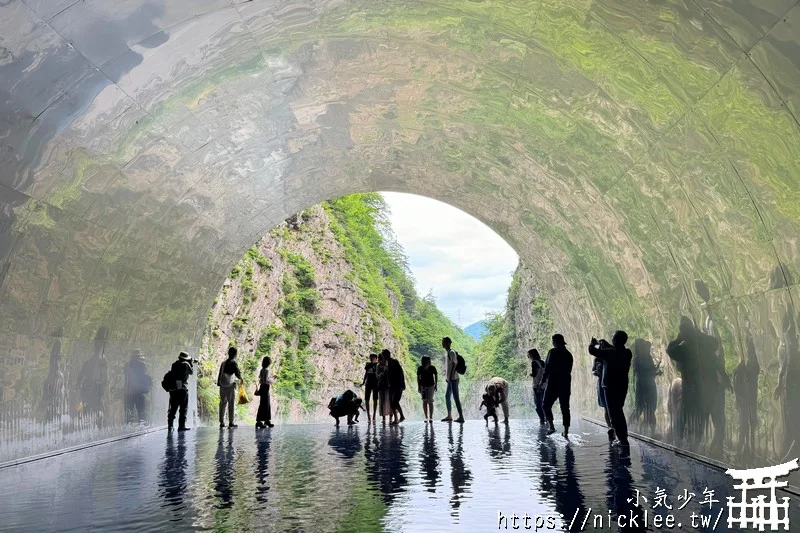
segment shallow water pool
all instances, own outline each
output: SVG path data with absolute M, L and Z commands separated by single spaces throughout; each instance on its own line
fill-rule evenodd
M 578 423 L 569 442 L 561 437 L 546 437 L 537 422 L 513 419 L 507 428 L 472 419 L 465 424 L 407 422 L 400 427 L 368 426 L 292 425 L 257 431 L 250 426 L 233 429 L 199 428 L 184 434 L 155 433 L 0 470 L 0 528 L 4 530 L 69 531 L 242 531 L 246 530 L 285 531 L 494 531 L 514 528 L 513 515 L 521 517 L 516 523 L 524 531 L 527 512 L 531 532 L 539 518 L 540 531 L 555 529 L 618 531 L 617 513 L 637 516 L 638 530 L 659 531 L 653 520 L 667 521 L 669 515 L 687 531 L 728 531 L 726 496 L 736 494 L 731 477 L 716 469 L 650 445 L 634 442 L 629 457 L 610 449 L 603 429 L 586 422 Z M 715 503 L 700 505 L 706 489 L 713 490 Z M 662 488 L 671 511 L 654 498 Z M 791 518 L 800 526 L 797 501 L 793 501 Z

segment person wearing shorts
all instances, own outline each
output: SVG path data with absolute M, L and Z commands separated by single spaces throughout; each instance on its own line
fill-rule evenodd
M 422 397 L 423 407 L 425 418 L 425 422 L 433 422 L 434 396 L 437 390 L 438 384 L 438 376 L 436 368 L 431 363 L 431 358 L 428 356 L 423 356 L 421 361 L 422 365 L 418 367 L 417 375 L 418 389 Z
M 369 361 L 365 365 L 365 372 L 361 384 L 364 388 L 365 401 L 368 420 L 374 422 L 377 412 L 379 396 L 377 368 L 378 368 L 378 355 L 373 353 L 369 357 Z M 372 408 L 372 415 L 370 418 L 370 397 L 373 401 Z

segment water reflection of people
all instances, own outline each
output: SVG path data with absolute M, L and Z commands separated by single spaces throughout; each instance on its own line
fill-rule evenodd
M 742 458 L 752 458 L 755 451 L 755 436 L 758 424 L 758 377 L 761 371 L 755 351 L 755 345 L 751 333 L 747 330 L 746 337 L 746 356 L 742 358 L 732 374 L 732 379 L 739 421 L 737 448 L 737 454 Z
M 466 498 L 465 494 L 467 493 L 472 481 L 472 473 L 466 466 L 464 459 L 463 448 L 463 425 L 459 424 L 457 430 L 459 435 L 454 439 L 452 425 L 448 425 L 448 437 L 451 473 L 452 494 L 450 499 L 451 511 L 452 516 L 458 516 L 458 510 L 463 502 Z
M 428 492 L 435 493 L 436 489 L 441 473 L 439 466 L 440 460 L 435 442 L 434 429 L 432 424 L 425 424 L 423 436 L 423 440 L 422 449 L 420 453 L 420 461 L 423 480 L 423 485 Z
M 380 483 L 380 489 L 382 493 L 384 502 L 388 505 L 392 503 L 397 493 L 403 491 L 408 483 L 406 475 L 408 471 L 406 451 L 403 442 L 404 430 L 402 426 L 394 425 L 387 430 L 381 430 L 380 445 L 376 459 L 378 463 Z
M 256 500 L 260 503 L 265 503 L 268 501 L 269 487 L 268 483 L 269 471 L 268 473 L 271 438 L 271 433 L 257 432 L 256 437 Z
M 362 449 L 361 440 L 357 428 L 353 426 L 348 426 L 346 431 L 341 431 L 339 426 L 336 426 L 328 442 L 329 446 L 346 458 L 353 458 Z
M 636 423 L 641 419 L 643 427 L 651 432 L 655 431 L 656 423 L 655 411 L 657 407 L 658 397 L 656 382 L 656 377 L 662 374 L 660 363 L 655 363 L 651 353 L 651 342 L 637 337 L 634 342 L 634 356 L 632 366 L 634 382 L 634 390 L 635 408 L 632 418 L 632 422 Z
M 575 465 L 575 458 L 571 443 L 565 447 L 564 469 L 560 470 L 558 465 L 555 441 L 548 439 L 540 439 L 539 446 L 542 473 L 540 479 L 541 495 L 548 496 L 554 495 L 556 510 L 569 521 L 565 524 L 569 531 L 581 531 L 581 523 L 577 520 L 570 526 L 569 520 L 577 511 L 585 517 L 584 497 L 579 485 Z
M 176 512 L 183 508 L 184 491 L 186 490 L 186 471 L 188 464 L 186 457 L 186 442 L 183 434 L 178 434 L 177 438 L 170 432 L 167 438 L 164 462 L 158 477 L 159 492 L 166 502 L 166 506 L 174 508 Z
M 214 488 L 219 501 L 216 507 L 219 509 L 227 509 L 233 506 L 234 459 L 233 438 L 233 432 L 219 432 L 217 452 L 216 453 L 216 470 L 214 478 Z
M 125 364 L 124 371 L 124 401 L 126 422 L 130 423 L 139 422 L 146 422 L 147 418 L 146 401 L 145 395 L 149 393 L 152 387 L 152 379 L 148 373 L 145 363 L 145 359 L 142 351 L 138 349 L 134 349 L 131 354 L 130 360 Z
M 60 337 L 63 335 L 63 329 L 59 327 L 54 334 L 55 339 L 51 350 L 49 371 L 43 385 L 42 403 L 45 407 L 45 414 L 48 421 L 58 420 L 64 412 L 66 393 L 65 381 L 61 368 L 61 353 L 62 345 Z
M 608 489 L 608 499 L 607 503 L 609 510 L 617 514 L 613 522 L 619 530 L 630 531 L 646 531 L 643 516 L 644 511 L 640 503 L 638 505 L 633 493 L 633 479 L 630 471 L 631 463 L 629 454 L 623 453 L 621 449 L 613 449 L 609 455 L 606 470 Z M 608 529 L 612 529 L 611 523 Z
M 494 459 L 500 459 L 510 455 L 511 451 L 510 440 L 510 430 L 508 425 L 503 425 L 503 435 L 501 439 L 499 426 L 495 426 L 488 430 L 490 456 Z
M 104 325 L 98 329 L 94 342 L 94 353 L 82 366 L 78 376 L 78 388 L 80 392 L 81 403 L 78 410 L 84 415 L 96 415 L 97 424 L 101 426 L 105 411 L 105 398 L 108 385 L 108 364 L 104 354 L 105 342 L 109 331 Z

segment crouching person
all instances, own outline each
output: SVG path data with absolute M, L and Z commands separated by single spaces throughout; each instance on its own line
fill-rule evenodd
M 358 416 L 359 408 L 363 408 L 361 401 L 352 390 L 347 390 L 336 397 L 331 399 L 328 406 L 331 415 L 336 421 L 336 426 L 338 426 L 340 417 L 347 417 L 348 425 L 356 424 L 353 418 Z

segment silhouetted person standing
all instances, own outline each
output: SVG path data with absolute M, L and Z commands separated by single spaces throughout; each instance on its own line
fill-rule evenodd
M 395 425 L 405 420 L 401 405 L 402 394 L 405 389 L 405 378 L 402 366 L 396 358 L 391 357 L 391 352 L 387 349 L 383 349 L 382 353 L 388 362 L 388 372 L 389 388 L 391 399 L 392 415 L 394 419 L 390 424 Z
M 234 417 L 236 401 L 236 387 L 237 383 L 242 381 L 242 375 L 235 359 L 238 352 L 236 348 L 232 346 L 228 348 L 228 358 L 220 367 L 217 383 L 219 390 L 220 401 L 219 406 L 219 416 L 220 428 L 225 428 L 225 412 L 227 406 L 229 424 L 228 427 L 233 428 L 238 427 L 234 422 Z
M 606 401 L 605 389 L 603 385 L 604 374 L 606 366 L 604 361 L 598 358 L 594 358 L 592 369 L 592 373 L 597 379 L 597 396 L 598 406 L 602 409 L 608 432 L 608 437 L 610 441 L 614 440 L 615 435 L 609 414 Z
M 365 402 L 366 412 L 367 410 L 368 421 L 374 421 L 376 416 L 379 398 L 377 370 L 378 364 L 378 355 L 373 353 L 369 357 L 369 361 L 365 365 L 365 372 L 361 384 L 364 388 Z M 370 400 L 372 398 L 372 414 L 370 417 Z
M 545 363 L 544 379 L 547 383 L 543 403 L 543 408 L 549 426 L 548 435 L 555 433 L 554 419 L 552 411 L 552 407 L 557 399 L 560 405 L 564 427 L 563 434 L 567 439 L 570 422 L 570 408 L 569 404 L 571 392 L 571 372 L 573 364 L 573 357 L 567 348 L 563 335 L 556 334 L 552 336 L 553 348 L 549 350 Z
M 528 356 L 531 362 L 531 376 L 533 380 L 533 397 L 536 412 L 539 418 L 540 424 L 546 424 L 546 419 L 543 407 L 543 401 L 546 384 L 544 380 L 544 373 L 545 365 L 537 349 L 529 349 Z
M 629 446 L 628 438 L 627 423 L 624 412 L 624 405 L 628 389 L 628 378 L 632 357 L 632 353 L 625 345 L 628 339 L 627 333 L 622 330 L 615 332 L 610 345 L 604 340 L 598 341 L 592 337 L 588 350 L 590 354 L 600 360 L 604 361 L 605 367 L 603 374 L 603 385 L 607 409 L 612 427 L 621 446 Z
M 186 428 L 186 422 L 189 398 L 188 379 L 193 373 L 192 358 L 185 352 L 180 352 L 178 360 L 173 363 L 170 372 L 174 381 L 175 388 L 169 392 L 168 431 L 172 430 L 176 414 L 179 410 L 179 424 L 178 431 L 187 431 L 191 428 Z
M 124 371 L 124 401 L 126 421 L 129 423 L 140 422 L 145 422 L 147 417 L 146 408 L 146 400 L 145 395 L 150 392 L 152 385 L 152 380 L 147 371 L 144 356 L 140 349 L 134 349 L 131 354 L 130 360 L 125 364 Z
M 638 337 L 634 343 L 634 358 L 632 364 L 634 383 L 635 403 L 634 420 L 643 419 L 643 425 L 651 431 L 655 431 L 656 423 L 655 413 L 657 406 L 658 395 L 655 380 L 662 372 L 658 365 L 654 363 L 651 352 L 651 343 Z
M 262 360 L 262 367 L 259 373 L 259 396 L 260 400 L 256 418 L 256 428 L 274 427 L 271 421 L 271 411 L 270 388 L 273 379 L 269 374 L 269 368 L 271 361 L 270 356 L 265 356 Z
M 732 376 L 733 385 L 739 418 L 738 447 L 739 456 L 752 457 L 754 453 L 755 441 L 755 436 L 758 424 L 758 377 L 760 373 L 760 366 L 755 351 L 755 347 L 752 336 L 748 330 L 746 337 L 747 357 L 743 358 L 734 370 Z
M 459 415 L 455 422 L 463 423 L 464 421 L 459 392 L 459 375 L 457 370 L 458 360 L 458 354 L 451 348 L 452 344 L 452 340 L 447 336 L 442 339 L 442 346 L 446 352 L 446 368 L 445 377 L 447 385 L 445 398 L 446 402 L 447 416 L 441 421 L 446 422 L 452 422 L 452 405 L 451 401 L 454 401 Z

